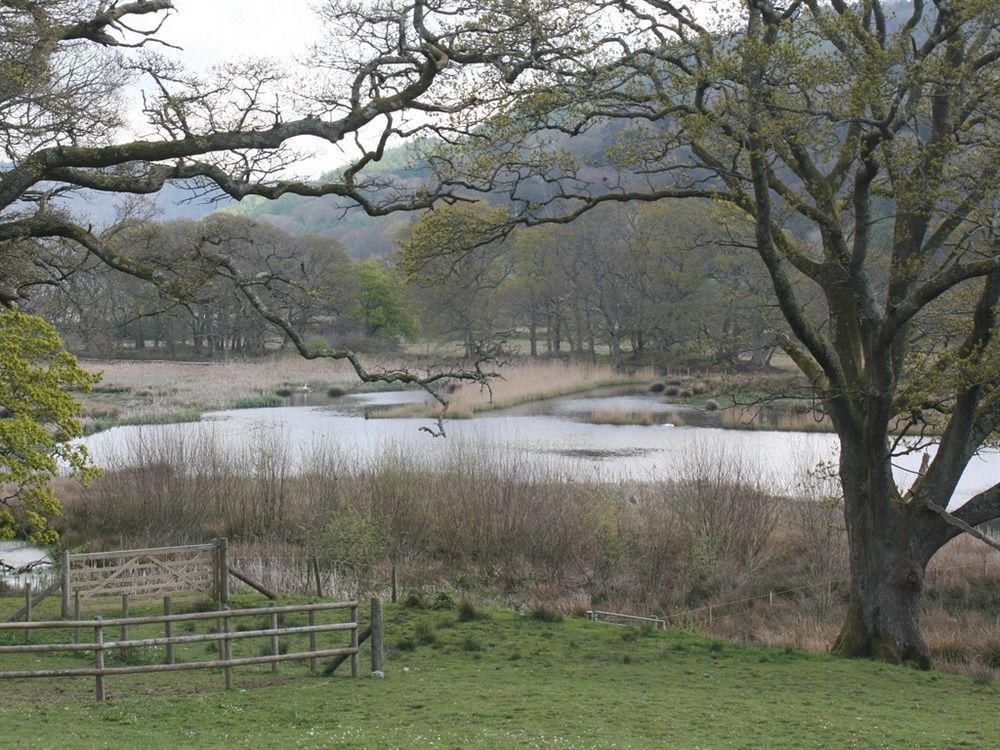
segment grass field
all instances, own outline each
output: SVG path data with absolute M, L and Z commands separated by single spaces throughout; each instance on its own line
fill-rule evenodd
M 386 680 L 350 679 L 345 665 L 333 678 L 309 674 L 306 667 L 284 665 L 278 676 L 256 667 L 237 668 L 234 691 L 221 690 L 222 675 L 213 671 L 108 678 L 108 703 L 92 702 L 93 679 L 7 682 L 0 696 L 4 748 L 191 748 L 195 747 L 370 748 L 993 748 L 1000 734 L 996 687 L 962 677 L 770 648 L 737 646 L 681 633 L 643 632 L 574 619 L 546 623 L 511 611 L 489 610 L 483 617 L 464 621 L 456 610 L 387 607 L 386 636 L 389 646 Z M 3 655 L 0 662 L 7 668 L 82 662 L 72 657 L 31 657 L 15 663 L 15 656 Z

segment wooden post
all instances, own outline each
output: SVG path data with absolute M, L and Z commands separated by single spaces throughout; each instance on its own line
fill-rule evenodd
M 769 606 L 773 606 L 774 599 L 774 595 L 773 590 L 769 590 Z
M 323 593 L 321 577 L 317 556 L 312 556 L 312 564 L 315 577 L 315 582 L 316 596 L 321 598 L 323 597 Z
M 103 645 L 104 641 L 103 632 L 103 627 L 101 623 L 102 616 L 97 614 L 96 618 L 98 622 L 94 629 L 94 640 L 96 645 L 95 652 L 95 666 L 97 670 L 104 670 L 104 652 Z M 95 678 L 95 697 L 97 701 L 105 701 L 105 695 L 104 676 L 99 671 Z
M 370 600 L 371 608 L 371 667 L 373 675 L 376 673 L 384 673 L 384 655 L 383 648 L 384 628 L 382 606 L 381 602 L 378 598 L 374 597 Z
M 69 615 L 70 601 L 70 554 L 68 550 L 64 550 L 62 555 L 61 564 L 61 592 L 62 596 L 61 607 L 61 615 L 64 619 Z
M 225 659 L 225 646 L 223 638 L 216 641 L 217 651 L 217 657 L 220 662 Z M 222 633 L 225 618 L 221 616 L 216 619 L 216 629 L 218 633 Z
M 708 606 L 708 625 L 711 626 L 713 621 L 713 611 L 712 606 L 710 603 Z
M 76 590 L 73 597 L 74 602 L 73 606 L 74 612 L 74 620 L 79 621 L 81 616 L 80 592 Z M 80 628 L 76 627 L 74 630 L 74 643 L 76 644 L 80 643 Z
M 358 649 L 359 645 L 357 624 L 358 620 L 357 615 L 358 609 L 356 605 L 350 608 L 351 621 L 354 625 L 350 632 L 351 633 L 350 646 L 354 649 Z M 360 669 L 359 654 L 355 651 L 351 656 L 351 675 L 353 679 L 359 677 Z
M 122 618 L 129 618 L 129 595 L 127 592 L 122 594 Z M 129 634 L 129 629 L 127 624 L 122 624 L 120 628 L 120 637 L 122 641 L 128 640 Z M 124 646 L 121 650 L 122 655 L 126 653 L 126 649 Z
M 231 641 L 228 636 L 230 632 L 230 624 L 228 615 L 222 618 L 223 625 L 222 630 L 224 637 L 221 642 L 223 645 L 223 658 L 227 664 L 224 667 L 224 681 L 226 690 L 231 690 L 233 686 L 232 681 L 232 668 L 228 663 L 231 659 Z M 225 610 L 229 609 L 227 604 Z
M 167 643 L 165 647 L 165 663 L 170 664 L 175 664 L 175 652 L 173 643 Z M 172 597 L 168 595 L 164 597 L 164 615 L 169 617 L 173 615 L 172 601 Z M 173 621 L 167 620 L 164 624 L 164 636 L 170 639 L 173 635 Z
M 228 539 L 224 538 L 220 538 L 216 540 L 217 548 L 217 561 L 216 563 L 218 575 L 217 586 L 217 596 L 220 607 L 228 604 L 229 600 L 228 543 Z
M 279 639 L 277 635 L 271 635 L 270 640 L 272 655 L 277 656 L 279 653 Z M 270 626 L 273 632 L 279 628 L 278 621 L 278 613 L 271 613 L 270 618 Z M 271 663 L 271 671 L 276 674 L 279 670 L 279 663 L 275 661 Z M 276 603 L 272 599 L 271 606 L 275 606 Z
M 30 580 L 25 582 L 25 622 L 29 624 L 32 620 L 32 586 Z M 26 643 L 31 641 L 31 628 L 24 628 L 24 639 Z
M 311 631 L 309 634 L 309 650 L 314 653 L 317 649 L 317 635 L 315 631 Z M 315 626 L 316 622 L 315 610 L 310 610 L 308 613 L 308 622 L 309 626 Z M 310 659 L 310 670 L 315 673 L 317 669 L 317 659 L 314 657 Z
M 397 592 L 398 584 L 397 565 L 394 560 L 391 565 L 391 601 L 394 605 L 397 601 Z

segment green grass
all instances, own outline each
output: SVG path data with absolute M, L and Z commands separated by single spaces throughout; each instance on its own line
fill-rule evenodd
M 284 405 L 284 400 L 281 395 L 273 394 L 266 394 L 258 396 L 241 398 L 234 401 L 231 407 L 233 409 L 244 409 L 267 408 L 279 407 Z
M 84 434 L 89 435 L 119 426 L 156 425 L 178 424 L 201 421 L 202 411 L 196 408 L 187 408 L 158 413 L 150 413 L 121 417 L 103 417 L 86 419 L 84 423 Z
M 928 748 L 993 746 L 1000 732 L 997 688 L 956 676 L 775 649 L 739 646 L 680 633 L 638 632 L 576 619 L 548 623 L 508 611 L 490 610 L 486 618 L 459 622 L 458 611 L 387 607 L 386 643 L 408 642 L 407 651 L 389 650 L 384 680 L 351 680 L 345 664 L 334 678 L 310 675 L 306 665 L 283 665 L 279 675 L 254 667 L 236 668 L 235 691 L 221 690 L 222 675 L 214 671 L 108 678 L 109 702 L 94 704 L 92 679 L 8 682 L 0 695 L 4 748 L 199 747 L 398 748 Z M 85 662 L 83 658 L 2 655 L 0 663 L 9 668 Z

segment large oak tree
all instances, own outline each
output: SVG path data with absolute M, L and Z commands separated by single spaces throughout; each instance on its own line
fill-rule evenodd
M 833 649 L 838 653 L 928 664 L 928 652 L 919 628 L 919 603 L 928 561 L 953 537 L 1000 516 L 1000 483 L 985 489 L 949 514 L 958 481 L 977 452 L 997 437 L 1000 426 L 1000 174 L 1000 4 L 987 0 L 919 0 L 891 5 L 881 0 L 761 0 L 694 4 L 698 14 L 671 0 L 588 1 L 577 3 L 576 15 L 591 17 L 591 46 L 573 58 L 535 64 L 539 90 L 529 106 L 492 123 L 493 144 L 471 138 L 464 157 L 446 149 L 431 155 L 441 174 L 470 188 L 506 191 L 519 222 L 566 222 L 604 202 L 705 198 L 727 204 L 748 217 L 756 228 L 751 250 L 766 269 L 787 330 L 772 333 L 818 392 L 841 440 L 840 475 L 850 547 L 851 587 L 847 619 Z M 613 122 L 618 134 L 600 159 L 573 160 L 565 146 Z M 927 449 L 934 456 L 905 491 L 897 485 L 892 464 L 904 452 Z

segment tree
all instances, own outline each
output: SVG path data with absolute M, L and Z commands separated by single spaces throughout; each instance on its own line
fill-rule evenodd
M 353 315 L 364 328 L 367 335 L 396 343 L 400 339 L 411 339 L 415 336 L 417 327 L 416 321 L 409 311 L 403 281 L 394 269 L 378 261 L 369 261 L 360 265 L 359 272 L 360 280 L 359 303 Z
M 71 390 L 88 390 L 99 377 L 81 369 L 74 358 L 64 350 L 55 329 L 40 318 L 12 309 L 0 308 L 0 493 L 0 539 L 20 537 L 42 543 L 52 543 L 57 536 L 48 521 L 59 512 L 59 504 L 49 482 L 64 468 L 77 478 L 88 479 L 94 472 L 85 447 L 70 442 L 82 434 L 79 409 Z
M 480 205 L 460 204 L 426 212 L 417 224 L 410 229 L 400 243 L 402 266 L 421 311 L 422 321 L 428 331 L 462 342 L 465 358 L 472 360 L 486 350 L 488 342 L 493 342 L 501 331 L 502 287 L 512 271 L 508 250 L 500 240 L 464 252 L 461 238 L 478 235 L 481 229 L 495 225 L 499 213 L 506 215 L 505 211 Z M 458 252 L 449 253 L 449 246 L 458 239 Z
M 1000 422 L 1000 339 L 997 322 L 1000 281 L 1000 5 L 974 0 L 820 2 L 816 0 L 748 0 L 706 23 L 672 0 L 625 0 L 616 3 L 582 2 L 569 11 L 596 29 L 588 45 L 558 60 L 534 64 L 539 93 L 530 107 L 497 119 L 491 131 L 469 139 L 469 168 L 453 156 L 439 164 L 443 175 L 482 190 L 506 189 L 520 220 L 530 223 L 567 222 L 601 203 L 701 198 L 729 204 L 754 223 L 753 250 L 769 276 L 772 296 L 791 334 L 772 334 L 808 378 L 832 420 L 842 445 L 839 469 L 850 548 L 851 588 L 847 617 L 833 650 L 839 654 L 928 664 L 928 653 L 917 620 L 927 562 L 947 541 L 1000 515 L 1000 483 L 985 489 L 955 511 L 946 511 L 968 460 L 999 434 Z M 579 164 L 567 157 L 565 141 L 611 120 L 624 124 L 601 161 Z M 934 457 L 906 491 L 897 486 L 892 469 L 896 456 L 935 445 Z M 932 335 L 946 318 L 951 336 Z
M 52 262 L 64 244 L 75 246 L 114 269 L 156 285 L 166 297 L 182 301 L 203 284 L 162 263 L 136 257 L 85 222 L 74 220 L 64 197 L 83 190 L 146 196 L 173 182 L 190 190 L 193 197 L 276 198 L 287 195 L 339 197 L 350 208 L 378 216 L 462 199 L 457 189 L 375 169 L 393 140 L 436 135 L 448 139 L 498 104 L 485 91 L 498 85 L 506 92 L 525 76 L 524 58 L 542 61 L 565 54 L 547 43 L 579 25 L 553 0 L 535 3 L 530 17 L 521 6 L 498 2 L 456 11 L 447 0 L 325 0 L 316 7 L 326 38 L 308 53 L 308 76 L 295 76 L 263 59 L 224 65 L 203 76 L 194 75 L 152 51 L 166 16 L 174 9 L 170 0 L 94 3 L 77 0 L 25 0 L 0 8 L 0 144 L 5 162 L 0 169 L 0 256 L 29 245 L 37 277 L 0 287 L 3 300 L 19 299 L 32 284 L 59 281 L 74 271 Z M 210 241 L 198 243 L 197 275 L 208 269 L 234 286 L 247 308 L 281 331 L 303 357 L 348 360 L 360 380 L 419 384 L 443 401 L 433 387 L 449 378 L 485 380 L 485 369 L 446 368 L 419 374 L 404 368 L 369 370 L 351 349 L 311 346 L 275 299 L 289 293 L 289 280 L 267 269 L 249 269 Z M 349 162 L 317 182 L 298 179 L 290 170 L 303 140 L 318 139 L 344 148 Z M 136 129 L 125 117 L 123 88 L 128 81 L 143 86 L 144 136 L 129 140 L 121 135 Z M 475 85 L 463 74 L 463 66 L 478 66 Z

